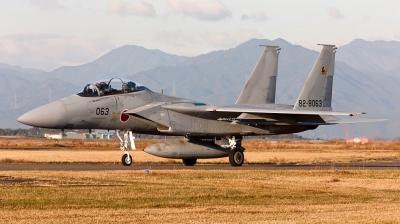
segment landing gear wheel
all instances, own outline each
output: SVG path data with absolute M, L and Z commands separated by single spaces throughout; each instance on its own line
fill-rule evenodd
M 122 164 L 125 166 L 130 166 L 132 163 L 132 157 L 130 155 L 126 154 L 125 153 L 122 157 Z
M 184 165 L 189 166 L 194 166 L 196 164 L 197 160 L 198 159 L 182 159 L 182 160 L 184 164 Z
M 244 155 L 242 150 L 238 148 L 235 148 L 230 151 L 229 157 L 229 161 L 232 166 L 242 166 L 242 165 L 244 161 Z

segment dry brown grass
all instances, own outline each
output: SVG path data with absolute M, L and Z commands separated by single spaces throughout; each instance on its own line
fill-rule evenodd
M 253 139 L 249 140 L 244 140 L 242 144 L 247 151 L 269 151 L 280 150 L 278 151 L 287 150 L 364 150 L 395 150 L 400 151 L 400 142 L 396 141 L 376 141 L 366 144 L 346 144 L 342 141 L 338 140 L 333 140 L 320 143 L 311 143 L 308 141 L 282 141 L 268 140 Z M 17 139 L 0 138 L 0 148 L 5 149 L 33 149 L 38 148 L 42 149 L 61 148 L 81 149 L 112 150 L 119 148 L 119 140 L 85 140 L 69 139 L 55 140 L 40 138 L 27 138 Z M 137 149 L 143 149 L 148 146 L 165 140 L 154 139 L 150 140 L 144 139 L 146 140 L 136 140 L 135 142 Z
M 365 162 L 393 161 L 400 159 L 400 154 L 399 143 L 395 142 L 374 142 L 366 145 L 352 144 L 348 145 L 338 141 L 334 141 L 316 144 L 312 144 L 304 141 L 293 142 L 281 141 L 274 143 L 270 141 L 261 140 L 245 140 L 242 145 L 246 148 L 245 157 L 245 163 L 267 163 L 280 164 L 284 163 L 307 164 L 336 163 Z M 119 149 L 119 142 L 115 140 L 106 141 L 98 140 L 70 140 L 66 139 L 60 140 L 32 139 L 16 139 L 12 140 L 6 139 L 0 139 L 0 162 L 7 163 L 120 163 L 122 153 Z M 181 160 L 167 159 L 156 157 L 147 154 L 140 150 L 150 145 L 164 140 L 140 140 L 135 142 L 138 150 L 134 151 L 130 151 L 133 157 L 135 163 L 181 163 Z M 229 163 L 226 158 L 219 159 L 199 160 L 198 163 Z
M 191 170 L 165 171 L 152 171 L 147 176 L 144 171 L 116 171 L 88 172 L 0 171 L 0 215 L 2 223 L 86 223 L 90 222 L 115 223 L 266 223 L 400 223 L 398 209 L 400 205 L 400 172 L 395 170 L 365 171 L 367 170 L 351 171 L 342 170 L 338 172 L 328 171 L 200 171 Z
M 256 151 L 287 150 L 364 150 L 391 150 L 400 151 L 400 142 L 396 141 L 373 141 L 367 144 L 347 144 L 343 141 L 339 140 L 333 140 L 327 141 L 320 143 L 312 143 L 309 141 L 283 141 L 265 140 L 254 139 L 243 141 L 243 147 L 251 151 Z
M 63 139 L 59 140 L 39 138 L 10 139 L 4 139 L 0 138 L 0 148 L 7 149 L 35 149 L 62 148 L 85 149 L 108 150 L 115 149 L 119 149 L 120 144 L 118 140 L 91 140 L 69 139 Z M 140 140 L 135 142 L 137 149 L 142 149 L 150 145 L 160 141 L 161 140 Z
M 282 151 L 284 152 L 274 151 L 255 152 L 253 151 L 245 152 L 245 163 L 263 163 L 282 164 L 286 163 L 297 164 L 318 164 L 335 163 L 368 162 L 391 161 L 399 160 L 399 153 L 395 151 L 373 151 L 366 153 L 358 150 L 352 151 L 331 150 L 329 151 L 292 151 Z M 120 150 L 108 151 L 80 150 L 73 150 L 64 149 L 60 150 L 0 150 L 0 162 L 5 163 L 120 163 L 123 154 Z M 180 159 L 169 159 L 153 156 L 142 151 L 130 151 L 134 163 L 151 163 L 155 164 L 176 163 L 182 163 Z M 217 159 L 199 159 L 198 164 L 223 163 L 229 163 L 227 158 L 221 158 Z

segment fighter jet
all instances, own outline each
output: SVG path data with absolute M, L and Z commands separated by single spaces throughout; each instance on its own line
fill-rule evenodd
M 251 75 L 234 105 L 217 105 L 195 100 L 185 99 L 154 92 L 145 86 L 137 82 L 121 78 L 113 78 L 96 81 L 88 84 L 75 94 L 68 97 L 45 105 L 32 110 L 20 116 L 17 120 L 21 123 L 37 127 L 56 129 L 96 129 L 115 130 L 120 141 L 120 149 L 125 153 L 122 157 L 122 164 L 128 166 L 132 164 L 132 158 L 127 149 L 136 150 L 133 133 L 144 134 L 174 136 L 185 136 L 178 140 L 168 140 L 146 147 L 144 151 L 153 155 L 166 158 L 182 159 L 184 164 L 188 166 L 196 165 L 197 159 L 229 157 L 229 161 L 232 166 L 241 166 L 244 161 L 244 149 L 241 143 L 244 136 L 272 135 L 294 133 L 315 129 L 320 125 L 329 125 L 347 123 L 381 121 L 379 120 L 341 120 L 335 116 L 353 116 L 365 113 L 338 112 L 332 111 L 331 105 L 336 47 L 332 45 L 322 45 L 323 47 L 294 106 L 290 105 L 275 104 L 276 79 L 278 74 L 278 56 L 281 49 L 277 46 L 266 46 Z M 122 132 L 123 136 L 118 135 L 118 131 Z

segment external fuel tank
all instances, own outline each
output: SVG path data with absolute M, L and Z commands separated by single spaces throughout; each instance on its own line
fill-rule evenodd
M 230 148 L 223 148 L 216 144 L 212 141 L 190 141 L 186 139 L 179 140 L 167 140 L 167 141 L 154 144 L 145 148 L 144 151 L 145 152 L 155 156 L 166 158 L 181 159 L 195 159 L 215 158 L 228 157 L 231 150 Z

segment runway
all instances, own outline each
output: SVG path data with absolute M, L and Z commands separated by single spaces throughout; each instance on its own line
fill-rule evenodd
M 22 164 L 12 163 L 6 163 L 0 164 L 0 171 L 26 171 L 30 170 L 35 171 L 35 170 L 52 171 L 96 171 L 119 170 L 147 170 L 145 169 L 154 170 L 365 170 L 396 170 L 400 169 L 400 161 L 396 161 L 392 162 L 361 163 L 330 164 L 301 165 L 293 164 L 245 164 L 240 167 L 233 167 L 228 164 L 198 164 L 194 166 L 186 166 L 182 164 L 133 164 L 130 166 L 124 166 L 121 164 L 32 164 L 26 163 Z

